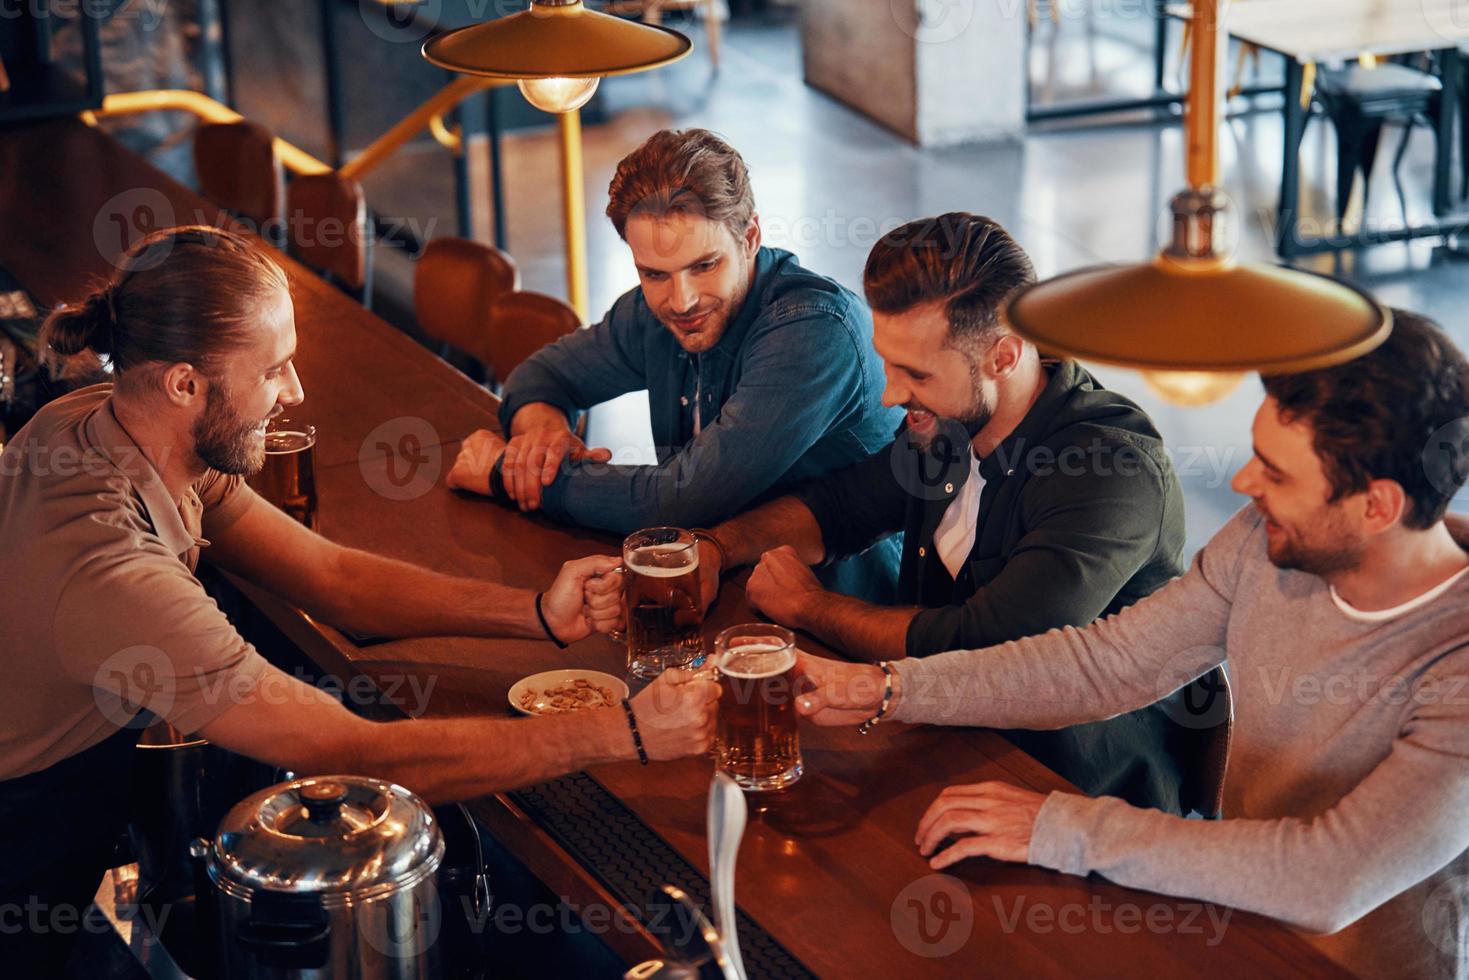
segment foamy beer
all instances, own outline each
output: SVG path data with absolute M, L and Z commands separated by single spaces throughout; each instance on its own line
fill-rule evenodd
M 795 701 L 796 693 L 794 669 L 797 659 L 795 641 L 792 631 L 776 625 L 754 624 L 730 627 L 716 637 L 714 660 L 721 689 L 718 707 L 718 731 L 715 751 L 716 765 L 745 790 L 761 791 L 783 789 L 799 779 L 803 771 Z
M 314 449 L 316 434 L 314 427 L 282 417 L 270 421 L 265 434 L 265 462 L 263 468 L 248 480 L 249 485 L 268 501 L 310 529 L 318 529 L 317 496 L 314 475 Z
M 637 677 L 654 678 L 668 667 L 685 666 L 702 653 L 700 594 L 697 539 L 682 529 L 662 527 L 643 530 L 626 537 L 623 547 L 624 585 L 629 671 Z

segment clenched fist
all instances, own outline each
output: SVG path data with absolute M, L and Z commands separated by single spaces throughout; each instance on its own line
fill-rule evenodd
M 715 681 L 687 670 L 673 668 L 667 670 L 631 701 L 644 748 L 650 760 L 660 761 L 707 753 L 713 744 L 719 687 Z

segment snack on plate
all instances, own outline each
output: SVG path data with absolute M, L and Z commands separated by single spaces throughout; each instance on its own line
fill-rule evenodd
M 578 678 L 570 682 L 542 689 L 539 695 L 533 687 L 520 695 L 520 707 L 527 712 L 548 714 L 614 706 L 618 701 L 613 691 L 583 678 Z

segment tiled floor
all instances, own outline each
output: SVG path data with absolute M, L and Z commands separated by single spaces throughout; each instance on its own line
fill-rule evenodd
M 599 312 L 636 281 L 628 253 L 602 215 L 607 181 L 618 159 L 657 127 L 702 125 L 725 134 L 749 163 L 767 243 L 794 250 L 808 266 L 858 288 L 862 264 L 879 228 L 922 215 L 958 209 L 988 214 L 1003 222 L 1026 246 L 1043 276 L 1086 264 L 1143 259 L 1158 247 L 1168 197 L 1183 184 L 1182 133 L 1177 120 L 1140 118 L 1037 126 L 1018 144 L 920 150 L 802 83 L 798 35 L 792 25 L 739 23 L 726 32 L 722 70 L 714 77 L 701 51 L 668 70 L 604 82 L 610 122 L 586 130 L 586 176 L 592 308 Z M 1035 102 L 1145 92 L 1151 84 L 1151 20 L 1130 15 L 1127 4 L 1097 0 L 1089 17 L 1079 1 L 1066 0 L 1059 25 L 1041 18 L 1031 56 Z M 1228 477 L 1248 456 L 1248 427 L 1260 391 L 1254 379 L 1215 406 L 1195 410 L 1171 406 L 1149 392 L 1130 371 L 1100 370 L 1105 382 L 1134 396 L 1153 414 L 1172 448 L 1186 488 L 1191 546 L 1199 546 L 1242 501 L 1228 489 Z M 1429 244 L 1381 246 L 1358 254 L 1311 260 L 1306 266 L 1338 273 L 1373 290 L 1386 302 L 1433 315 L 1469 348 L 1469 263 Z M 510 248 L 520 263 L 527 287 L 564 295 L 558 212 L 556 146 L 549 131 L 507 138 L 505 175 Z M 1268 95 L 1251 106 L 1238 101 L 1222 141 L 1223 170 L 1242 225 L 1239 250 L 1250 259 L 1272 260 L 1269 236 L 1279 184 L 1281 131 L 1278 96 Z M 1308 215 L 1331 215 L 1335 156 L 1329 126 L 1314 120 L 1302 146 L 1303 207 Z M 1412 217 L 1426 219 L 1433 136 L 1420 127 L 1400 171 Z M 650 442 L 635 399 L 621 401 L 594 424 L 593 438 L 616 447 Z M 1389 129 L 1375 178 L 1368 223 L 1400 223 L 1402 212 L 1388 164 L 1400 131 Z M 386 173 L 368 185 L 375 206 L 390 211 L 409 185 Z M 1261 62 L 1262 80 L 1278 80 L 1280 65 L 1267 54 Z

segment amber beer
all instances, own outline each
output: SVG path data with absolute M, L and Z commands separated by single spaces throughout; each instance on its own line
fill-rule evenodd
M 797 660 L 794 636 L 789 630 L 774 625 L 756 624 L 738 626 L 722 631 L 716 640 L 715 659 L 721 691 L 718 709 L 717 766 L 744 789 L 755 791 L 777 790 L 790 786 L 802 776 L 803 764 L 800 750 L 794 669 Z
M 247 481 L 264 498 L 310 529 L 318 529 L 317 496 L 314 475 L 314 447 L 317 435 L 313 426 L 278 417 L 270 423 L 265 434 L 265 463 L 261 470 Z
M 657 677 L 665 668 L 688 665 L 702 653 L 700 596 L 697 541 L 685 530 L 674 528 L 652 528 L 632 534 L 624 541 L 624 600 L 626 611 L 629 672 L 641 678 Z

